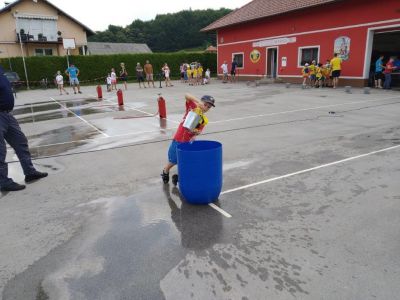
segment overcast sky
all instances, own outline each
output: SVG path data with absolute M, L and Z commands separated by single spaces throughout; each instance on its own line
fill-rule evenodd
M 234 9 L 243 6 L 252 0 L 156 0 L 100 0 L 95 1 L 81 0 L 49 0 L 49 1 L 93 30 L 103 30 L 107 28 L 109 24 L 125 26 L 131 23 L 134 19 L 149 20 L 154 19 L 157 14 L 163 14 L 176 12 L 191 8 L 192 10 L 199 9 L 205 9 L 209 8 L 218 9 L 222 7 Z

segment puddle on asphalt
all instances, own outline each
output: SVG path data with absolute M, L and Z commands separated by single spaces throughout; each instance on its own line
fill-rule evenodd
M 104 104 L 104 102 L 100 102 L 96 99 L 83 99 L 85 100 L 71 101 L 58 101 L 63 105 L 69 109 L 67 110 L 61 107 L 58 103 L 52 102 L 45 102 L 38 104 L 29 104 L 17 107 L 14 109 L 13 114 L 20 124 L 31 123 L 53 120 L 78 116 L 81 116 L 95 114 L 110 112 L 120 111 L 120 108 L 116 105 Z M 98 102 L 98 105 L 94 104 Z
M 3 293 L 3 299 L 37 299 L 38 295 L 46 295 L 51 299 L 165 299 L 159 283 L 167 273 L 181 261 L 189 251 L 203 251 L 222 241 L 224 217 L 219 213 L 208 206 L 193 206 L 181 201 L 176 188 L 172 188 L 168 185 L 160 185 L 155 189 L 127 198 L 117 198 L 101 199 L 78 206 L 76 212 L 84 215 L 91 211 L 93 217 L 83 231 L 68 242 L 51 251 L 50 254 L 36 262 L 25 271 L 8 282 Z M 93 209 L 96 206 L 102 213 Z
M 28 136 L 30 147 L 31 154 L 34 158 L 46 156 L 50 156 L 57 155 L 62 153 L 66 153 L 71 150 L 75 149 L 91 142 L 95 137 L 99 136 L 99 132 L 96 131 L 89 127 L 75 126 L 67 126 L 61 128 L 43 132 L 43 133 L 35 135 Z M 51 145 L 49 146 L 41 147 L 41 145 Z

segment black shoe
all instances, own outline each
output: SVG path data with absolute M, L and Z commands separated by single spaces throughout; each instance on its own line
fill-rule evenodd
M 172 177 L 172 181 L 173 185 L 175 185 L 176 186 L 178 182 L 178 175 L 176 174 L 175 173 Z
M 33 173 L 25 176 L 25 182 L 32 182 L 32 181 L 40 179 L 48 176 L 48 173 L 44 172 L 41 172 L 37 171 Z
M 10 191 L 17 191 L 25 189 L 26 186 L 25 185 L 21 185 L 15 182 L 12 182 L 6 185 L 1 187 L 1 191 L 5 192 Z
M 161 176 L 164 183 L 164 184 L 168 184 L 169 182 L 169 173 L 165 173 L 165 172 L 163 169 Z
M 80 94 L 82 94 L 82 92 L 80 91 L 77 92 Z

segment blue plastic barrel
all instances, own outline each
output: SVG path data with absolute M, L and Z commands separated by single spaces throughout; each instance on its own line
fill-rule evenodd
M 217 200 L 221 192 L 223 182 L 222 163 L 222 144 L 214 141 L 195 141 L 191 143 L 185 143 L 178 145 L 177 150 L 179 181 L 179 187 L 181 194 L 188 203 L 195 204 L 208 204 Z

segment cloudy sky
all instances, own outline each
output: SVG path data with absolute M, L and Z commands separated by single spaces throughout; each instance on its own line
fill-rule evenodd
M 157 14 L 161 14 L 177 12 L 182 10 L 191 8 L 191 10 L 212 8 L 217 9 L 223 7 L 234 9 L 243 6 L 252 0 L 143 0 L 139 1 L 135 0 L 99 0 L 95 1 L 75 0 L 49 0 L 49 1 L 93 30 L 103 30 L 107 28 L 109 24 L 124 26 L 129 25 L 134 19 L 149 20 L 153 19 Z

